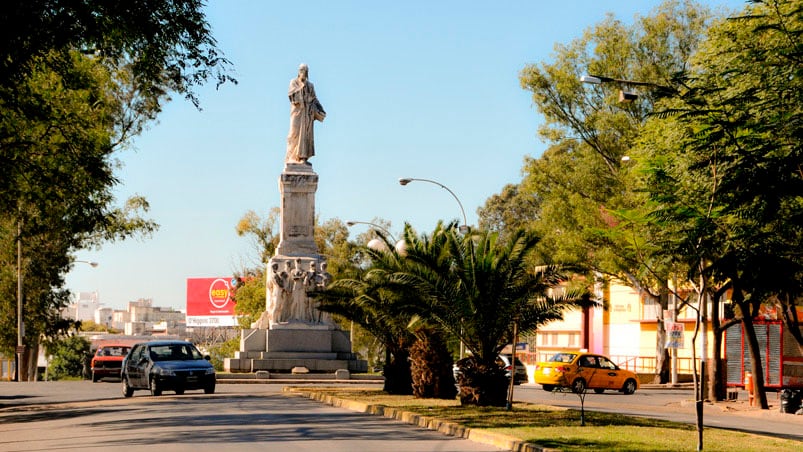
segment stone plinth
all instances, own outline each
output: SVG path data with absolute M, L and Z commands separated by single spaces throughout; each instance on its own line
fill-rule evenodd
M 231 372 L 250 372 L 264 371 L 286 373 L 297 367 L 304 367 L 315 373 L 343 370 L 353 373 L 367 372 L 367 361 L 358 359 L 351 351 L 351 344 L 347 333 L 327 325 L 307 325 L 298 323 L 276 325 L 269 329 L 254 328 L 241 331 L 240 351 L 235 353 L 235 357 L 226 359 L 224 363 L 225 370 Z
M 276 255 L 291 256 L 301 256 L 318 257 L 318 252 L 314 239 L 315 193 L 317 189 L 318 176 L 312 169 L 311 165 L 287 163 L 284 171 L 279 178 L 279 188 L 281 196 L 281 210 L 280 241 L 276 251 Z

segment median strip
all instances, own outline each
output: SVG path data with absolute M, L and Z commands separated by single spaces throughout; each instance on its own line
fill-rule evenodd
M 513 437 L 481 429 L 474 429 L 449 421 L 397 408 L 341 398 L 321 391 L 312 390 L 308 388 L 285 387 L 282 392 L 302 396 L 336 407 L 358 412 L 380 416 L 435 431 L 445 435 L 457 437 L 517 452 L 547 452 L 557 450 L 544 448 L 534 444 L 525 442 Z

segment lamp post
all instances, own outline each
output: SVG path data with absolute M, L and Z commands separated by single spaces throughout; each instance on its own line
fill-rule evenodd
M 457 202 L 460 208 L 463 218 L 463 224 L 459 226 L 459 230 L 463 235 L 469 231 L 469 227 L 467 224 L 467 218 L 462 203 L 453 191 L 444 185 L 436 181 L 428 179 L 416 178 L 400 178 L 399 181 L 400 185 L 405 186 L 413 181 L 419 181 L 428 182 L 439 186 L 449 192 L 454 198 Z
M 99 264 L 98 262 L 81 260 L 76 260 L 73 262 L 80 263 L 85 263 L 89 265 L 94 268 L 98 266 Z
M 362 224 L 370 226 L 383 232 L 392 239 L 394 243 L 397 243 L 396 239 L 390 231 L 384 227 L 374 223 L 362 221 L 347 221 L 346 224 L 349 228 L 357 224 Z
M 637 81 L 624 79 L 620 79 L 597 75 L 584 75 L 580 77 L 580 81 L 587 84 L 600 85 L 604 83 L 614 83 L 620 85 L 621 89 L 620 90 L 619 101 L 623 103 L 631 102 L 638 98 L 638 94 L 624 89 L 625 86 L 645 86 L 657 89 L 666 92 L 675 92 L 675 90 L 669 87 L 649 82 Z
M 17 239 L 17 315 L 17 341 L 15 370 L 15 381 L 21 382 L 21 366 L 23 362 L 24 352 L 24 348 L 23 341 L 24 337 L 23 328 L 23 320 L 22 281 L 22 240 L 21 236 L 22 232 L 22 223 L 20 219 L 18 222 Z

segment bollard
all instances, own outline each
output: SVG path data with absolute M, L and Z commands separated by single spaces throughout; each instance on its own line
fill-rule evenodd
M 744 377 L 745 390 L 748 392 L 748 405 L 753 407 L 755 402 L 754 393 L 754 389 L 752 375 L 750 372 L 745 372 Z

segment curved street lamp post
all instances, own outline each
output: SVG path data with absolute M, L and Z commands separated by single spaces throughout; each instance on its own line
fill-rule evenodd
M 374 223 L 362 221 L 347 221 L 346 224 L 349 228 L 357 224 L 362 224 L 370 226 L 375 229 L 377 229 L 385 233 L 395 243 L 397 242 L 393 234 L 389 230 L 382 226 Z
M 454 198 L 457 202 L 460 208 L 463 218 L 463 224 L 458 227 L 459 231 L 463 234 L 469 233 L 469 227 L 467 224 L 467 218 L 463 206 L 461 202 L 454 192 L 446 186 L 436 181 L 428 179 L 418 178 L 400 178 L 399 181 L 400 185 L 405 186 L 413 181 L 419 181 L 428 182 L 439 186 L 449 192 Z
M 467 223 L 467 218 L 462 204 L 460 200 L 454 192 L 446 186 L 436 181 L 428 179 L 418 178 L 400 178 L 399 181 L 400 185 L 405 186 L 413 181 L 417 181 L 428 182 L 439 186 L 449 192 L 459 205 L 463 218 L 463 224 L 457 227 L 461 234 L 465 234 L 469 232 L 469 227 Z M 459 359 L 463 359 L 465 352 L 465 344 L 461 339 L 459 350 Z M 473 253 L 472 255 L 472 261 L 473 259 Z

